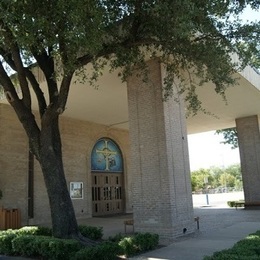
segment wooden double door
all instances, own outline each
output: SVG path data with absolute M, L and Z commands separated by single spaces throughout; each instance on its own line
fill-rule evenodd
M 92 216 L 102 216 L 123 213 L 124 209 L 123 177 L 123 173 L 92 173 Z

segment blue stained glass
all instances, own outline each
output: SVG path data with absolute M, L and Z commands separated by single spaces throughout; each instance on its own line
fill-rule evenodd
M 122 155 L 119 147 L 111 139 L 105 138 L 103 138 L 98 140 L 94 147 L 92 151 L 91 158 L 91 170 L 94 172 L 123 172 L 123 164 Z

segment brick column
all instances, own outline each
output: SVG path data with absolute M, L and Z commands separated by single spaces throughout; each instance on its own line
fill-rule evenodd
M 131 155 L 130 158 L 130 172 L 133 182 L 133 206 L 135 230 L 142 232 L 154 232 L 160 235 L 161 241 L 171 241 L 178 236 L 185 234 L 192 233 L 195 227 L 193 211 L 191 185 L 188 151 L 186 127 L 184 107 L 182 102 L 178 103 L 171 99 L 166 102 L 162 102 L 162 74 L 161 65 L 156 61 L 149 61 L 148 64 L 150 72 L 148 82 L 144 83 L 141 78 L 134 75 L 128 79 L 128 93 Z
M 260 154 L 260 136 L 259 129 L 258 116 L 257 115 L 241 118 L 236 119 L 236 126 L 238 134 L 238 139 L 240 155 L 242 176 L 243 178 L 243 183 L 245 199 L 245 208 L 260 208 Z

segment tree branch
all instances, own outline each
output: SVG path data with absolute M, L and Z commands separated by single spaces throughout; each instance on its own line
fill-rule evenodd
M 6 97 L 9 103 L 11 104 L 15 111 L 20 121 L 23 125 L 27 135 L 29 137 L 29 141 L 33 152 L 37 159 L 39 158 L 39 155 L 37 151 L 39 151 L 39 141 L 40 131 L 33 114 L 31 113 L 31 109 L 27 108 L 24 103 L 19 98 L 17 94 L 14 86 L 10 78 L 7 74 L 1 62 L 0 63 L 0 83 L 3 87 L 5 91 Z
M 86 54 L 88 55 L 83 55 L 83 56 L 78 58 L 76 62 L 76 67 L 79 68 L 83 66 L 88 64 L 94 57 L 92 55 Z
M 57 98 L 58 90 L 57 83 L 55 77 L 55 71 L 53 58 L 51 57 L 51 53 L 49 56 L 44 49 L 43 51 L 42 49 L 41 53 L 32 50 L 32 53 L 37 62 L 39 66 L 43 72 L 45 76 L 47 82 L 49 97 L 50 103 L 54 103 Z
M 17 73 L 19 82 L 22 92 L 23 97 L 22 100 L 25 105 L 28 109 L 31 109 L 31 98 L 28 83 L 26 77 L 22 60 L 20 55 L 20 51 L 18 46 L 16 42 L 10 29 L 4 24 L 3 20 L 0 20 L 0 25 L 3 30 L 4 40 L 6 45 L 11 47 L 10 48 L 12 57 L 17 70 Z
M 17 74 L 19 82 L 22 92 L 23 97 L 22 99 L 25 105 L 28 109 L 31 109 L 31 97 L 29 88 L 24 67 L 22 62 L 18 46 L 16 44 L 12 44 L 11 50 L 12 48 L 12 54 L 17 70 Z
M 62 62 L 65 65 L 64 68 L 68 62 L 68 57 L 67 48 L 63 35 L 62 36 L 59 32 L 58 36 L 60 51 Z
M 135 6 L 134 19 L 132 23 L 132 27 L 130 31 L 130 32 L 129 36 L 130 35 L 134 38 L 136 37 L 141 24 L 140 21 L 140 15 L 142 12 L 142 5 L 143 1 L 136 0 L 135 2 Z
M 29 68 L 25 68 L 24 67 L 26 76 L 30 82 L 37 99 L 38 103 L 39 111 L 40 115 L 42 116 L 46 108 L 46 101 L 43 93 L 40 87 L 40 86 L 32 72 L 31 72 Z M 0 46 L 0 55 L 2 55 L 6 63 L 15 71 L 17 71 L 17 69 L 13 60 L 12 57 L 11 53 L 9 53 L 2 48 Z
M 26 71 L 26 76 L 30 82 L 34 92 L 37 98 L 39 110 L 40 115 L 42 118 L 42 116 L 45 111 L 47 106 L 43 91 L 41 90 L 40 86 L 32 72 L 27 68 Z
M 64 112 L 67 101 L 70 88 L 71 81 L 73 74 L 74 73 L 71 73 L 67 75 L 64 75 L 63 79 L 61 83 L 60 91 L 58 99 L 58 111 L 56 111 L 60 114 Z
M 19 100 L 19 98 L 16 91 L 14 86 L 10 78 L 7 74 L 7 73 L 4 68 L 2 64 L 2 62 L 0 62 L 0 84 L 3 86 L 7 100 L 10 104 L 14 102 Z

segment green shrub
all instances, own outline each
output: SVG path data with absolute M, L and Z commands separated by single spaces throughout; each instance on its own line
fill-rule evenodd
M 61 239 L 50 237 L 44 236 L 26 235 L 18 236 L 12 240 L 13 250 L 16 254 L 29 257 L 36 256 L 40 256 L 46 259 L 63 259 L 61 260 L 71 259 L 74 254 L 82 248 L 82 245 L 78 241 L 70 239 Z
M 31 235 L 48 236 L 52 236 L 52 232 L 51 228 L 46 227 L 30 226 L 26 226 L 24 227 L 23 227 L 16 231 L 20 235 Z
M 8 255 L 12 255 L 14 253 L 12 247 L 12 240 L 18 236 L 16 232 L 12 230 L 9 230 L 5 231 L 1 231 L 0 234 L 0 254 Z
M 25 226 L 17 230 L 15 230 L 13 231 L 17 233 L 15 234 L 24 235 L 36 235 L 38 230 L 38 227 L 36 226 Z
M 124 235 L 120 233 L 113 236 L 110 236 L 108 239 L 109 241 L 118 243 L 119 241 L 126 237 L 126 235 Z
M 47 259 L 60 260 L 58 259 L 65 260 L 69 259 L 68 260 L 72 259 L 73 255 L 82 248 L 82 245 L 78 241 L 71 239 L 65 239 L 51 238 L 41 237 L 42 239 L 38 242 L 40 243 L 39 250 L 40 255 L 44 258 Z
M 37 243 L 38 236 L 32 235 L 21 235 L 16 237 L 12 240 L 12 244 L 13 252 L 18 255 L 31 257 L 34 256 L 38 256 L 39 254 L 38 250 Z
M 94 247 L 89 247 L 82 249 L 76 253 L 74 257 L 73 257 L 70 259 L 77 260 L 112 260 L 116 259 L 117 255 L 119 255 L 123 252 L 121 252 L 121 248 L 118 245 L 118 244 L 111 242 L 106 242 Z
M 250 235 L 244 239 L 240 241 L 237 242 L 231 249 L 227 249 L 217 252 L 215 252 L 212 256 L 208 256 L 204 257 L 204 260 L 251 260 L 260 259 L 260 230 L 255 233 Z
M 43 235 L 50 236 L 51 234 L 51 229 L 43 227 L 31 226 L 25 226 L 24 228 L 18 229 L 13 230 L 11 229 L 4 231 L 0 231 L 0 254 L 10 255 L 14 254 L 12 243 L 13 239 L 14 239 L 20 236 L 35 235 Z
M 52 229 L 48 227 L 43 227 L 39 226 L 37 230 L 36 235 L 43 236 L 52 236 Z
M 155 249 L 158 245 L 159 241 L 159 237 L 157 234 L 145 233 L 140 233 L 130 237 L 126 237 L 122 239 L 119 243 L 119 245 L 126 256 L 130 256 L 149 250 Z
M 229 252 L 230 251 L 225 252 L 221 251 L 221 252 L 214 253 L 213 256 L 207 256 L 202 259 L 205 260 L 256 260 L 260 258 L 255 255 L 256 256 L 244 256 L 238 255 L 231 251 Z
M 106 242 L 94 247 L 90 247 L 82 249 L 76 253 L 72 259 L 79 260 L 86 260 L 84 259 L 93 260 L 115 260 L 117 255 L 123 255 L 130 256 L 149 250 L 154 249 L 158 246 L 159 240 L 159 236 L 156 234 L 145 233 L 143 234 L 139 233 L 131 237 L 123 237 L 120 233 L 114 237 L 110 237 L 110 241 Z
M 232 250 L 228 249 L 224 250 L 223 251 L 214 253 L 212 256 L 207 256 L 202 259 L 205 260 L 240 260 L 238 259 L 242 260 L 244 258 L 239 258 L 239 256 L 237 256 L 233 254 L 232 255 Z
M 231 207 L 235 207 L 235 201 L 227 201 L 228 206 Z
M 12 255 L 14 254 L 29 257 L 41 257 L 45 259 L 56 260 L 85 259 L 92 260 L 90 259 L 109 260 L 116 259 L 116 255 L 123 255 L 130 256 L 142 252 L 156 248 L 158 244 L 159 236 L 155 234 L 146 233 L 144 234 L 137 234 L 132 237 L 124 237 L 120 234 L 110 239 L 111 241 L 104 242 L 94 247 L 83 247 L 78 241 L 70 239 L 59 239 L 50 236 L 52 230 L 48 228 L 31 226 L 32 227 L 24 227 L 18 230 L 9 230 L 0 232 L 0 254 L 8 255 Z M 103 234 L 102 228 L 84 226 L 80 226 L 80 230 L 83 235 L 91 239 L 96 240 L 101 239 Z
M 228 206 L 231 207 L 235 207 L 236 206 L 235 203 L 238 202 L 243 202 L 244 204 L 244 200 L 237 200 L 235 201 L 227 201 Z M 237 205 L 237 207 L 241 206 L 243 205 Z
M 48 236 L 52 236 L 52 229 L 47 227 L 30 226 L 26 226 L 18 230 L 19 234 L 24 235 L 31 235 Z M 101 227 L 87 226 L 83 225 L 79 225 L 79 230 L 83 236 L 84 236 L 93 240 L 98 240 L 102 238 L 103 236 L 103 228 Z
M 146 251 L 154 249 L 158 246 L 159 240 L 159 236 L 156 234 L 147 233 L 141 234 L 142 233 L 135 235 L 135 238 L 136 246 L 137 244 L 140 251 L 141 252 Z
M 127 237 L 123 238 L 119 243 L 120 248 L 121 247 L 123 254 L 127 256 L 131 256 L 137 254 L 138 250 L 137 246 L 135 245 L 134 238 L 132 237 Z
M 79 230 L 82 235 L 90 239 L 94 240 L 98 240 L 102 239 L 103 235 L 103 228 L 101 227 L 97 227 L 89 226 L 79 225 Z
M 0 231 L 0 254 L 9 255 L 16 254 L 30 257 L 31 256 L 41 256 L 48 259 L 70 259 L 70 253 L 74 253 L 82 248 L 81 244 L 74 240 L 57 239 L 50 236 L 52 235 L 52 229 L 45 227 L 27 226 L 20 229 L 14 230 Z M 102 228 L 84 226 L 80 226 L 80 230 L 83 235 L 91 239 L 96 240 L 101 239 L 103 235 L 103 231 Z
M 242 256 L 258 256 L 259 259 L 260 257 L 260 237 L 256 235 L 249 235 L 248 237 L 238 242 L 234 245 L 232 249 L 235 254 Z

